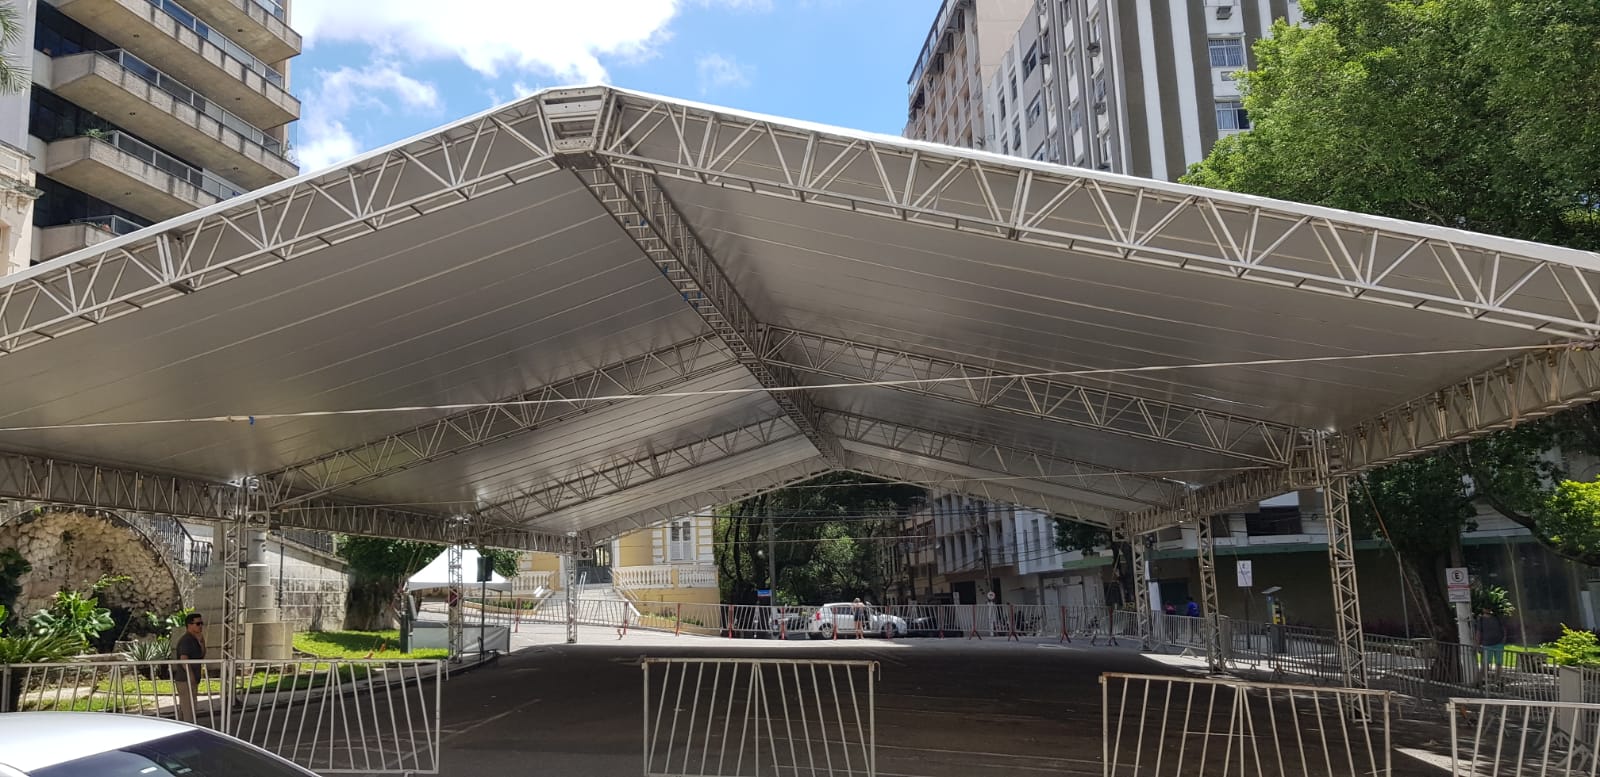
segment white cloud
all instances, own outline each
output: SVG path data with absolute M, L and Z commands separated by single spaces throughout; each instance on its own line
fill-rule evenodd
M 750 68 L 739 63 L 734 58 L 715 53 L 700 56 L 696 62 L 699 92 L 702 96 L 714 91 L 732 87 L 744 87 L 750 84 Z
M 412 63 L 432 59 L 456 59 L 488 78 L 498 77 L 506 70 L 550 76 L 568 82 L 601 82 L 607 77 L 600 57 L 630 58 L 647 55 L 665 37 L 667 24 L 678 11 L 683 0 L 471 0 L 452 10 L 435 0 L 387 0 L 366 3 L 347 0 L 298 0 L 294 7 L 295 26 L 312 46 L 321 41 L 363 43 L 382 48 L 393 56 Z M 721 2 L 748 3 L 752 0 L 717 0 Z
M 336 164 L 357 154 L 363 148 L 344 122 L 357 109 L 387 111 L 392 103 L 410 112 L 437 110 L 440 106 L 439 93 L 434 86 L 405 75 L 392 63 L 375 62 L 359 69 L 343 67 L 331 72 L 321 71 L 316 72 L 317 86 L 305 94 L 299 132 L 301 143 L 297 152 L 303 170 L 315 170 Z

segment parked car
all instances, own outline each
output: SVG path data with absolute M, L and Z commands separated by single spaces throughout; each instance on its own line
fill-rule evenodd
M 24 712 L 0 714 L 0 777 L 316 777 L 314 773 L 245 742 L 201 727 L 159 718 L 94 712 Z
M 878 636 L 905 637 L 909 630 L 905 620 L 871 605 L 858 606 L 852 603 L 829 603 L 819 608 L 810 622 L 809 633 L 813 638 L 832 638 L 836 629 L 839 636 Z

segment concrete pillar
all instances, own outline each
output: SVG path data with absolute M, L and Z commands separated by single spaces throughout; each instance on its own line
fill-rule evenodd
M 292 631 L 288 624 L 283 622 L 276 604 L 276 591 L 267 554 L 267 532 L 263 530 L 250 530 L 245 537 L 245 584 L 243 596 L 244 657 L 252 659 L 285 660 L 292 656 Z

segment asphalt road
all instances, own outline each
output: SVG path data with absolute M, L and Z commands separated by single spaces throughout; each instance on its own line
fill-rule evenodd
M 744 642 L 733 646 L 699 643 L 683 646 L 582 645 L 538 647 L 502 658 L 498 664 L 454 678 L 444 687 L 443 774 L 453 776 L 557 774 L 575 776 L 640 774 L 643 761 L 643 705 L 640 657 L 696 656 L 868 659 L 881 664 L 876 709 L 878 772 L 886 777 L 992 774 L 1101 774 L 1101 672 L 1173 673 L 1173 669 L 1125 649 L 948 640 L 908 640 L 897 644 L 874 641 L 812 644 Z

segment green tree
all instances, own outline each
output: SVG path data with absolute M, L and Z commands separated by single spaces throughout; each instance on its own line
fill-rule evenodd
M 1569 555 L 1591 559 L 1590 564 L 1600 564 L 1600 479 L 1588 482 L 1562 481 L 1538 509 L 1537 530 L 1542 541 L 1549 545 L 1565 548 Z
M 1600 11 L 1594 0 L 1304 0 L 1307 26 L 1275 25 L 1273 36 L 1256 44 L 1256 68 L 1239 78 L 1253 129 L 1224 139 L 1183 178 L 1187 183 L 1587 249 L 1600 246 Z M 1550 491 L 1564 474 L 1539 454 L 1556 444 L 1600 454 L 1600 409 L 1589 406 L 1369 474 L 1361 480 L 1369 496 L 1351 495 L 1368 528 L 1392 541 L 1435 634 L 1454 639 L 1440 571 L 1478 499 L 1529 529 L 1559 556 L 1588 563 L 1600 561 L 1576 500 L 1550 505 Z
M 339 538 L 338 555 L 347 563 L 350 576 L 344 627 L 350 630 L 377 631 L 395 627 L 396 606 L 406 579 L 422 569 L 445 549 L 441 546 L 427 543 L 369 537 L 348 536 Z
M 2 548 L 0 552 L 0 609 L 15 613 L 17 601 L 21 594 L 21 578 L 32 570 L 32 565 L 14 548 Z M 4 628 L 8 619 L 4 616 L 0 616 L 0 629 Z
M 920 487 L 886 482 L 850 473 L 832 473 L 798 486 L 759 495 L 719 510 L 714 527 L 715 556 L 725 603 L 756 603 L 756 590 L 769 584 L 767 518 L 772 517 L 779 577 L 777 588 L 781 600 L 794 603 L 815 603 L 860 597 L 881 601 L 897 581 L 890 578 L 903 516 L 907 509 L 926 495 Z
M 25 29 L 24 19 L 14 5 L 9 2 L 0 2 L 0 44 L 6 49 L 21 41 Z M 0 56 L 0 93 L 16 93 L 29 89 L 30 79 L 27 69 L 10 56 Z

